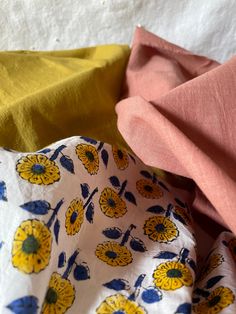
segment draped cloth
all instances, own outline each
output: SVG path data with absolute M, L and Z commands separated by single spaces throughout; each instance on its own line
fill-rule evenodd
M 125 144 L 117 129 L 115 112 L 114 107 L 119 98 L 123 78 L 130 51 L 129 47 L 124 45 L 105 45 L 72 50 L 40 52 L 25 51 L 5 52 L 0 52 L 0 145 L 22 151 L 33 151 L 63 138 L 79 134 L 90 136 L 111 143 L 116 142 L 125 147 Z
M 124 138 L 133 150 L 146 164 L 156 167 L 193 179 L 197 185 L 193 205 L 195 216 L 195 220 L 206 233 L 214 237 L 226 227 L 236 233 L 235 203 L 236 199 L 236 147 L 235 134 L 236 130 L 235 119 L 236 110 L 235 101 L 236 59 L 234 58 L 221 65 L 215 61 L 189 52 L 158 37 L 141 28 L 137 28 L 134 37 L 130 58 L 126 72 L 123 95 L 124 99 L 117 104 L 116 109 L 118 116 L 118 127 Z

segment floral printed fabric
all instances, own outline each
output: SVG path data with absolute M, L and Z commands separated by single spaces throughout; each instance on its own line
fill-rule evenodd
M 236 251 L 236 239 L 229 231 L 220 235 L 202 266 L 196 262 L 196 240 L 186 191 L 176 189 L 161 179 L 134 156 L 121 149 L 84 137 L 73 137 L 54 144 L 40 151 L 33 153 L 20 153 L 4 149 L 0 150 L 0 208 L 1 212 L 0 229 L 0 256 L 1 260 L 0 313 L 44 314 L 61 313 L 133 314 L 156 313 L 184 314 L 197 313 L 235 313 L 236 277 L 235 273 Z

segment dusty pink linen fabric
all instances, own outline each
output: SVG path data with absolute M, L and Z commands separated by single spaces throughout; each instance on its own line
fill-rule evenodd
M 218 66 L 220 63 L 201 56 L 195 55 L 188 51 L 175 45 L 170 43 L 143 29 L 138 27 L 135 32 L 132 47 L 131 53 L 126 73 L 124 97 L 136 96 L 137 95 L 141 96 L 148 101 L 156 99 L 167 93 L 172 89 Z
M 118 116 L 118 127 L 123 136 L 133 150 L 146 164 L 167 170 L 193 179 L 197 183 L 196 197 L 193 206 L 202 215 L 197 217 L 205 231 L 213 234 L 217 232 L 217 224 L 209 225 L 206 216 L 224 226 L 228 227 L 236 234 L 236 99 L 236 57 L 222 65 L 205 57 L 197 56 L 185 50 L 167 42 L 141 28 L 137 28 L 134 38 L 131 55 L 127 70 L 124 97 L 128 97 L 117 104 L 116 109 Z

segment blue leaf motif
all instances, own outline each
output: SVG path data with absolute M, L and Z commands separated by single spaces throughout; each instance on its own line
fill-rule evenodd
M 81 136 L 80 138 L 89 143 L 95 145 L 97 144 L 97 141 L 93 139 L 87 137 Z
M 136 297 L 135 293 L 131 293 L 133 294 L 129 295 L 128 300 L 133 301 L 135 301 Z
M 39 153 L 46 154 L 52 151 L 51 150 L 50 148 L 46 148 L 37 152 Z
M 164 259 L 172 259 L 178 255 L 178 254 L 172 252 L 166 251 L 161 251 L 160 253 L 153 257 L 153 258 Z
M 107 168 L 109 156 L 106 150 L 104 148 L 101 152 L 101 156 L 104 164 Z
M 207 298 L 210 294 L 210 292 L 199 288 L 196 288 L 194 291 L 194 293 L 205 298 Z
M 184 247 L 181 251 L 180 256 L 180 262 L 184 264 L 185 264 L 187 258 L 189 254 L 189 250 L 185 248 Z
M 141 274 L 141 276 L 140 274 L 135 282 L 134 287 L 136 288 L 141 287 L 143 281 L 146 275 L 145 274 Z
M 51 207 L 49 203 L 47 201 L 43 200 L 38 200 L 34 201 L 28 202 L 20 206 L 23 209 L 33 214 L 38 215 L 44 215 L 48 213 L 48 211 Z
M 185 225 L 187 225 L 185 221 L 182 217 L 183 216 L 181 216 L 178 214 L 174 212 L 173 211 L 173 215 L 175 219 L 179 221 Z
M 102 148 L 103 148 L 104 144 L 101 140 L 97 148 L 98 153 Z
M 127 193 L 126 191 L 124 195 L 126 199 L 127 200 L 132 203 L 136 205 L 137 205 L 136 200 L 133 194 L 132 193 L 127 191 Z
M 110 177 L 109 179 L 111 183 L 114 187 L 120 187 L 120 183 L 119 179 L 115 176 Z
M 73 174 L 75 173 L 74 171 L 74 167 L 73 160 L 68 156 L 64 155 L 60 157 L 60 162 L 63 167 L 71 173 Z
M 66 260 L 66 255 L 64 251 L 62 252 L 61 252 L 58 258 L 58 268 L 61 268 L 65 266 Z
M 158 184 L 162 187 L 169 192 L 169 190 L 165 184 L 163 182 L 159 181 L 158 180 Z
M 144 302 L 150 304 L 158 302 L 162 299 L 162 293 L 159 289 L 153 288 L 147 288 L 147 289 L 143 291 L 141 297 Z
M 7 201 L 6 190 L 6 185 L 4 181 L 1 181 L 0 184 L 0 200 Z
M 141 252 L 145 252 L 146 250 L 146 248 L 144 242 L 140 239 L 136 238 L 132 238 L 134 239 L 131 239 L 130 243 L 130 247 L 135 251 Z
M 122 243 L 126 243 L 128 240 L 130 236 L 130 230 L 128 229 L 124 234 L 122 239 Z
M 157 214 L 163 213 L 165 211 L 163 207 L 158 205 L 155 205 L 150 207 L 146 210 L 149 212 Z
M 144 176 L 145 178 L 152 179 L 152 175 L 147 171 L 143 170 L 144 171 L 140 171 L 140 174 Z
M 58 245 L 58 239 L 60 227 L 60 223 L 58 219 L 57 219 L 54 225 L 54 233 L 56 242 Z
M 73 254 L 69 257 L 67 264 L 67 268 L 70 269 L 72 268 L 73 264 L 74 264 L 77 257 L 79 253 L 78 249 L 77 251 L 76 249 Z
M 177 309 L 175 313 L 176 314 L 191 314 L 191 309 L 192 307 L 190 303 L 184 303 L 180 305 Z
M 85 198 L 86 199 L 89 195 L 89 185 L 85 183 L 80 185 L 81 186 L 81 190 L 83 198 Z
M 104 284 L 102 285 L 104 286 L 108 288 L 108 289 L 112 289 L 116 291 L 127 290 L 130 288 L 129 283 L 129 282 L 123 279 L 115 279 L 111 280 L 111 281 Z
M 113 227 L 115 228 L 108 228 L 102 231 L 102 232 L 107 238 L 114 239 L 119 239 L 121 237 L 122 233 L 122 232 L 119 228 Z
M 75 280 L 79 281 L 86 280 L 90 278 L 90 274 L 88 266 L 85 264 L 79 264 L 81 265 L 76 265 L 75 269 L 74 270 L 74 276 Z
M 51 161 L 54 161 L 58 156 L 61 151 L 65 148 L 67 147 L 64 145 L 59 146 L 57 149 L 56 148 L 53 154 L 50 158 Z
M 207 281 L 206 288 L 206 289 L 210 289 L 211 288 L 223 278 L 225 277 L 223 276 L 217 276 L 213 277 Z
M 89 223 L 93 223 L 94 210 L 94 206 L 93 202 L 90 202 L 87 208 L 86 213 L 86 218 Z
M 36 314 L 38 309 L 38 298 L 37 298 L 34 296 L 26 296 L 15 300 L 8 305 L 7 304 L 7 308 L 16 314 Z
M 175 198 L 176 203 L 181 207 L 186 208 L 185 204 L 183 202 L 177 198 Z
M 191 260 L 188 260 L 188 263 L 191 268 L 192 268 L 195 273 L 196 273 L 197 267 L 195 261 L 193 259 L 189 259 Z

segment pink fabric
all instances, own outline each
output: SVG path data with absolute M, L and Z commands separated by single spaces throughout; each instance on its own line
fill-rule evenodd
M 197 56 L 185 50 L 163 40 L 139 27 L 135 34 L 131 55 L 127 70 L 124 97 L 129 97 L 117 104 L 116 109 L 118 116 L 118 128 L 127 142 L 134 151 L 146 164 L 167 170 L 174 173 L 191 178 L 195 181 L 198 187 L 194 204 L 195 209 L 221 224 L 227 226 L 236 234 L 236 120 L 236 91 L 235 87 L 236 79 L 236 57 L 222 65 L 205 57 Z
M 184 83 L 218 66 L 217 62 L 204 57 L 195 55 L 188 51 L 166 41 L 147 31 L 142 28 L 137 28 L 135 33 L 130 57 L 126 73 L 125 90 L 124 97 L 134 96 L 138 95 L 149 101 L 160 97 L 179 85 Z

